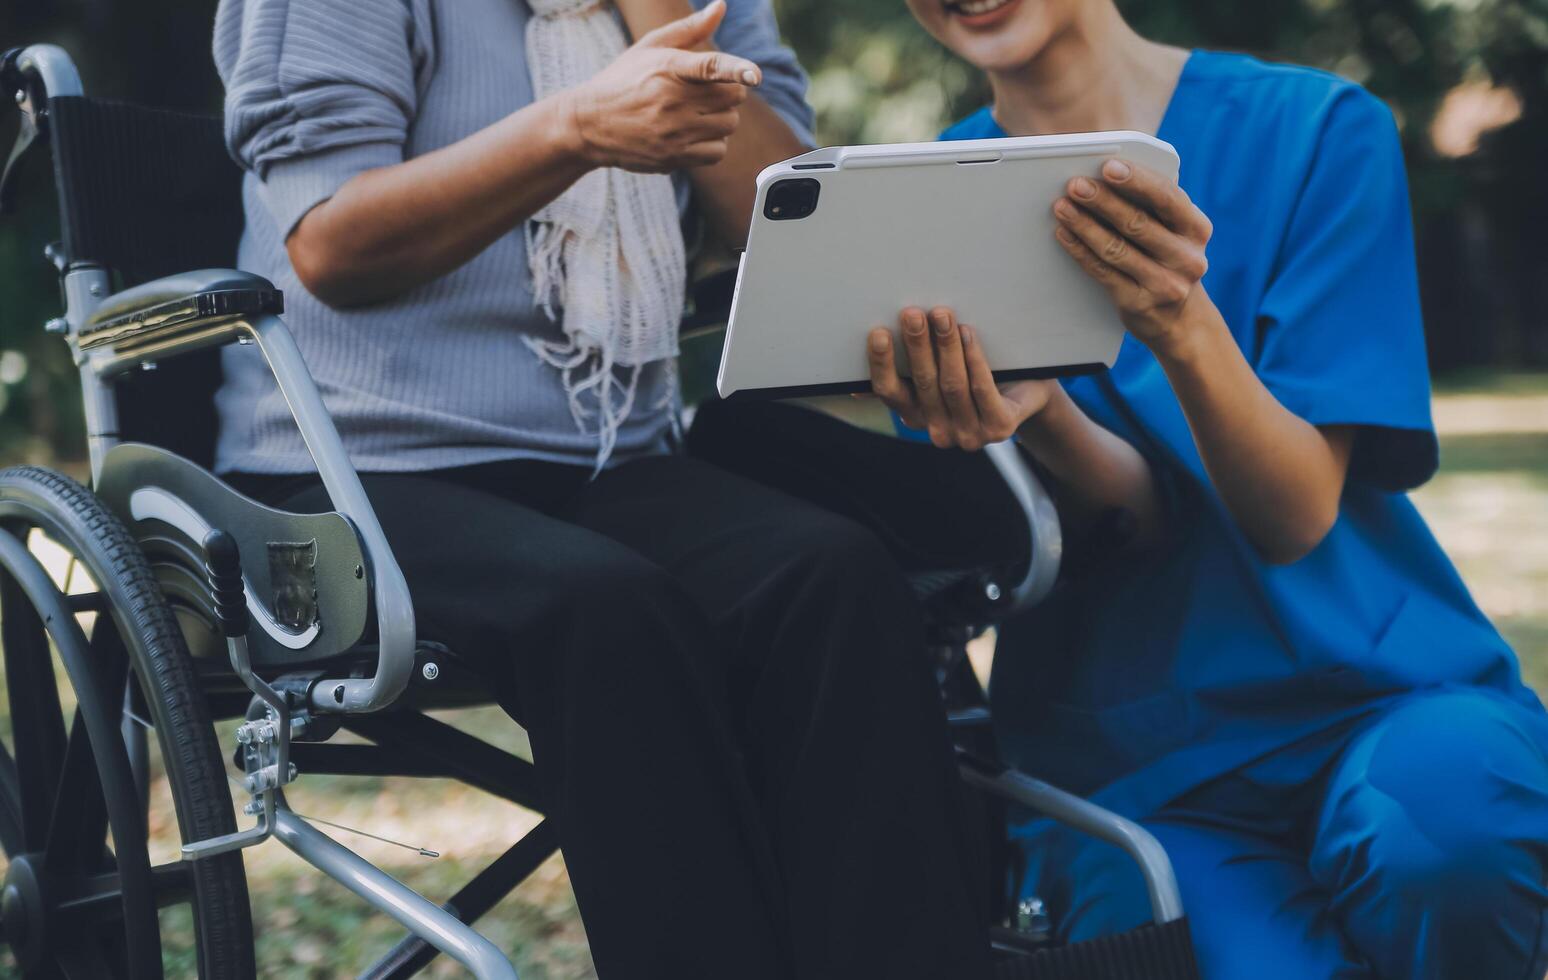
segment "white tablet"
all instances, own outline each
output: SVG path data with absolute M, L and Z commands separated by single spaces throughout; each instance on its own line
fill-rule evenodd
M 1074 175 L 1097 176 L 1104 160 L 1121 157 L 1176 180 L 1179 158 L 1171 145 L 1135 131 L 1054 136 L 824 148 L 772 166 L 760 174 L 752 229 L 741 263 L 717 382 L 719 393 L 776 397 L 869 390 L 865 337 L 878 324 L 895 328 L 902 308 L 947 305 L 978 332 L 992 368 L 1000 380 L 1077 374 L 1112 366 L 1124 331 L 1103 289 L 1085 275 L 1054 239 L 1052 207 Z

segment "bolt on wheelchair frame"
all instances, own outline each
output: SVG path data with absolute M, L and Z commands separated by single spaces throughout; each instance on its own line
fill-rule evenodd
M 434 661 L 423 662 L 407 584 L 296 343 L 282 319 L 280 294 L 260 278 L 226 270 L 208 270 L 134 287 L 112 296 L 109 270 L 92 262 L 56 253 L 66 312 L 47 327 L 67 341 L 79 369 L 93 487 L 102 489 L 110 458 L 123 457 L 130 444 L 120 442 L 115 381 L 130 372 L 176 357 L 233 343 L 254 345 L 266 361 L 298 427 L 336 514 L 357 538 L 362 561 L 354 568 L 369 594 L 378 632 L 371 674 L 330 676 L 326 663 L 299 687 L 266 681 L 255 670 L 249 638 L 303 650 L 312 638 L 281 623 L 247 581 L 230 535 L 175 492 L 161 486 L 131 486 L 118 502 L 126 520 L 159 522 L 202 544 L 219 627 L 234 674 L 253 697 L 237 736 L 256 824 L 246 831 L 184 845 L 184 859 L 196 861 L 273 838 L 419 937 L 401 943 L 368 975 L 397 977 L 414 971 L 439 949 L 482 978 L 514 978 L 517 972 L 506 957 L 468 923 L 505 894 L 494 892 L 514 868 L 529 871 L 556 848 L 551 829 L 541 823 L 445 906 L 437 906 L 318 830 L 287 807 L 283 790 L 301 768 L 339 774 L 447 775 L 532 807 L 530 764 L 490 757 L 470 762 L 428 762 L 424 753 L 403 768 L 364 758 L 350 747 L 298 742 L 315 725 L 324 740 L 339 725 L 378 741 L 386 752 L 411 750 L 368 716 L 398 704 L 416 673 L 431 682 L 442 672 Z M 968 784 L 1112 843 L 1131 855 L 1144 875 L 1156 924 L 1176 923 L 1184 914 L 1171 866 L 1156 838 L 1132 822 L 1021 773 L 959 752 L 960 769 Z M 1004 442 L 985 451 L 1027 518 L 1032 540 L 1026 574 L 1007 589 L 989 581 L 982 597 L 1004 614 L 1036 604 L 1050 592 L 1058 575 L 1062 537 L 1054 505 L 1014 446 Z M 24 125 L 6 174 L 38 133 L 50 99 L 83 95 L 81 80 L 67 53 L 51 44 L 7 52 L 0 65 L 23 83 L 16 94 Z M 473 757 L 498 750 L 425 717 L 425 732 L 454 740 Z M 980 708 L 953 720 L 981 725 L 988 717 Z

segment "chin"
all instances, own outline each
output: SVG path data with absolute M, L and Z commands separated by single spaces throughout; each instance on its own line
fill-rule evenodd
M 1023 67 L 1037 57 L 1047 45 L 1073 18 L 1077 7 L 1088 0 L 907 0 L 908 6 L 927 31 L 955 54 L 981 70 L 992 72 L 1010 71 Z

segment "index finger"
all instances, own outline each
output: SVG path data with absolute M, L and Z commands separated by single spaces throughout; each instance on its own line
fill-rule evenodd
M 679 51 L 674 53 L 668 63 L 668 70 L 678 79 L 692 83 L 715 83 L 728 82 L 756 87 L 761 81 L 761 70 L 757 64 L 747 59 L 719 51 L 701 52 Z
M 1160 221 L 1174 232 L 1196 240 L 1207 240 L 1212 230 L 1208 220 L 1176 182 L 1149 169 L 1126 161 L 1112 159 L 1103 164 L 1101 173 L 1104 183 L 1121 195 L 1152 212 Z

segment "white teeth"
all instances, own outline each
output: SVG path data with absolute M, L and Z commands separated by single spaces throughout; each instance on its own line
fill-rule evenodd
M 1013 0 L 957 0 L 957 2 L 951 3 L 951 7 L 957 11 L 968 16 L 977 16 L 995 11 L 1009 4 Z

